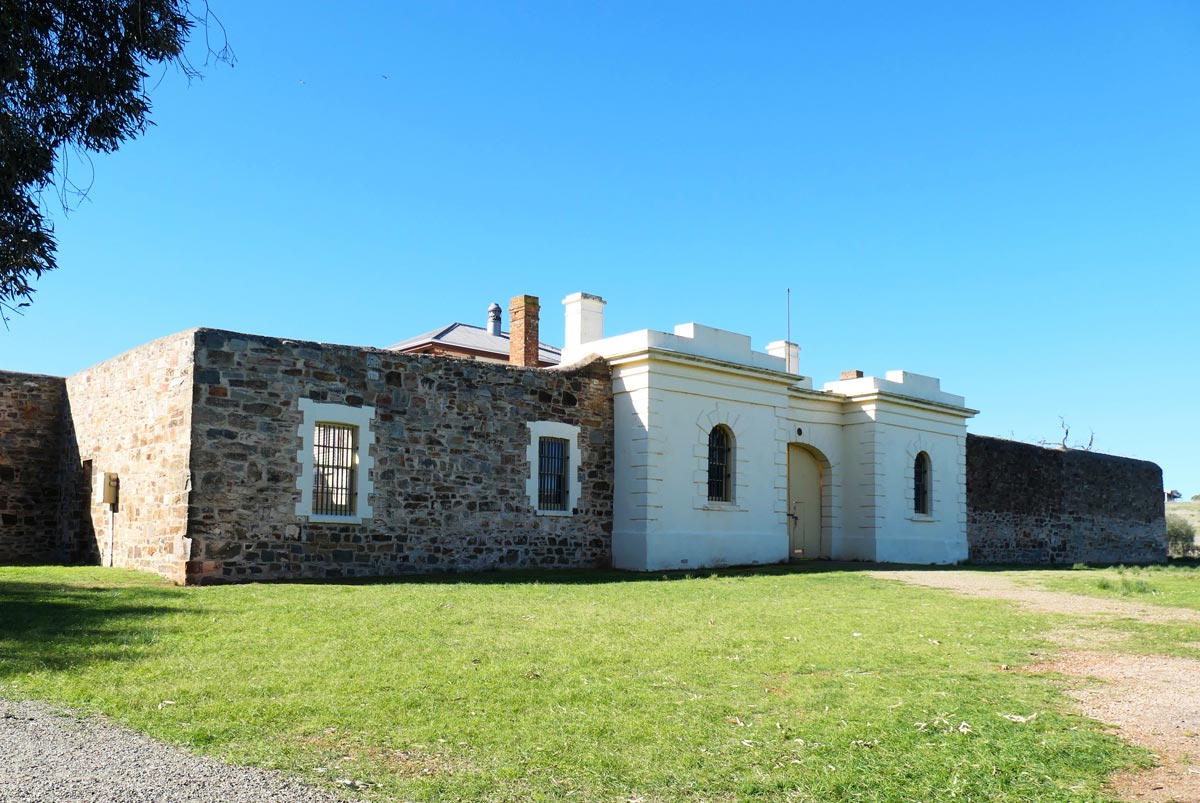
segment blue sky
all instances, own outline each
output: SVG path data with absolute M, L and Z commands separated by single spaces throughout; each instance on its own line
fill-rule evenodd
M 791 331 L 803 348 L 801 370 L 821 383 L 852 367 L 877 375 L 896 368 L 934 375 L 980 412 L 970 431 L 1026 440 L 1059 440 L 1061 415 L 1072 427 L 1070 440 L 1160 463 L 1166 486 L 1200 494 L 1200 370 L 1200 5 L 1193 2 L 819 3 L 571 3 L 290 3 L 286 6 L 215 2 L 238 57 L 236 68 L 214 67 L 192 85 L 172 69 L 153 75 L 154 127 L 118 152 L 72 168 L 73 181 L 93 181 L 88 201 L 57 219 L 60 270 L 40 280 L 34 306 L 0 335 L 0 368 L 66 375 L 159 336 L 200 325 L 312 340 L 382 346 L 455 320 L 482 325 L 488 304 L 527 292 L 543 299 L 543 340 L 562 342 L 561 298 L 580 290 L 606 297 L 608 334 L 693 321 L 750 334 L 757 349 L 786 334 L 786 289 L 792 290 Z

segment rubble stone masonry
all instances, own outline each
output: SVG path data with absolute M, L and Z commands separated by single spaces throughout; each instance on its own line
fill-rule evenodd
M 66 560 L 146 570 L 182 583 L 190 549 L 187 528 L 194 330 L 153 341 L 68 378 L 65 436 L 61 469 L 63 490 L 59 517 L 60 549 Z M 102 485 L 104 473 L 116 473 L 119 479 L 119 502 L 114 508 L 103 503 Z
M 974 563 L 999 564 L 1149 563 L 1166 561 L 1165 518 L 1161 470 L 1155 463 L 1080 450 L 1049 449 L 1014 441 L 970 435 L 967 439 L 967 492 L 969 560 Z
M 602 359 L 570 370 L 527 368 L 374 349 L 285 340 L 213 330 L 196 331 L 189 534 L 194 542 L 186 581 L 202 583 L 281 578 L 380 576 L 406 573 L 528 567 L 559 568 L 602 567 L 610 564 L 614 451 L 611 373 Z M 297 513 L 302 397 L 323 403 L 373 408 L 371 517 L 359 523 L 319 523 Z M 580 462 L 581 496 L 573 515 L 539 516 L 527 497 L 529 421 L 556 421 L 580 427 Z
M 273 579 L 386 576 L 408 573 L 515 568 L 585 568 L 610 566 L 615 452 L 611 370 L 602 359 L 566 368 L 546 369 L 197 329 L 160 339 L 68 378 L 0 372 L 0 562 L 82 562 L 148 570 L 178 582 L 207 583 Z M 1158 562 L 1167 558 L 1161 469 L 1153 463 L 1082 451 L 1049 449 L 998 439 L 968 435 L 966 449 L 967 532 L 971 562 L 1029 564 Z M 370 474 L 358 506 L 363 518 L 323 521 L 304 512 L 301 487 L 307 428 L 300 402 L 327 416 L 340 409 L 367 429 L 358 449 Z M 526 487 L 537 474 L 529 424 L 553 422 L 579 428 L 569 470 L 581 490 L 573 510 L 539 513 Z M 119 503 L 114 507 L 102 502 L 105 472 L 119 476 Z
M 6 372 L 0 372 L 0 563 L 50 562 L 56 560 L 56 513 L 59 499 L 58 462 L 61 445 L 62 406 L 65 392 L 64 380 L 58 377 Z

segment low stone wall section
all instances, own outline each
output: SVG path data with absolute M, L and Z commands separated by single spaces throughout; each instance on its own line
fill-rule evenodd
M 372 576 L 521 567 L 576 568 L 610 566 L 614 451 L 611 371 L 602 359 L 571 370 L 528 368 L 368 348 L 303 342 L 201 329 L 196 333 L 189 534 L 194 543 L 187 582 L 204 583 L 265 579 Z M 298 403 L 304 398 L 354 407 L 372 407 L 373 516 L 359 524 L 319 523 L 297 514 L 301 412 Z M 572 516 L 538 516 L 527 495 L 529 422 L 554 421 L 579 427 L 581 498 Z
M 43 563 L 57 561 L 56 519 L 59 500 L 58 461 L 62 443 L 62 420 L 65 380 L 59 377 L 0 371 L 0 563 Z
M 967 531 L 970 562 L 984 564 L 1156 563 L 1166 560 L 1165 521 L 1161 468 L 1154 463 L 1088 451 L 1052 449 L 1009 440 L 971 435 L 967 436 Z

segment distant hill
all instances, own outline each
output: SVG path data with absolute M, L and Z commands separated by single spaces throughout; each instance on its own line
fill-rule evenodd
M 1169 515 L 1177 515 L 1191 522 L 1199 534 L 1200 532 L 1200 502 L 1181 501 L 1166 503 L 1166 513 Z

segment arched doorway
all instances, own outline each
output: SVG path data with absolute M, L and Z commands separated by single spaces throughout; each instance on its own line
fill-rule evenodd
M 801 444 L 788 444 L 788 510 L 787 514 L 790 560 L 799 560 L 830 557 L 830 545 L 827 538 L 823 536 L 823 512 L 822 507 L 823 485 L 827 480 L 820 458 Z

